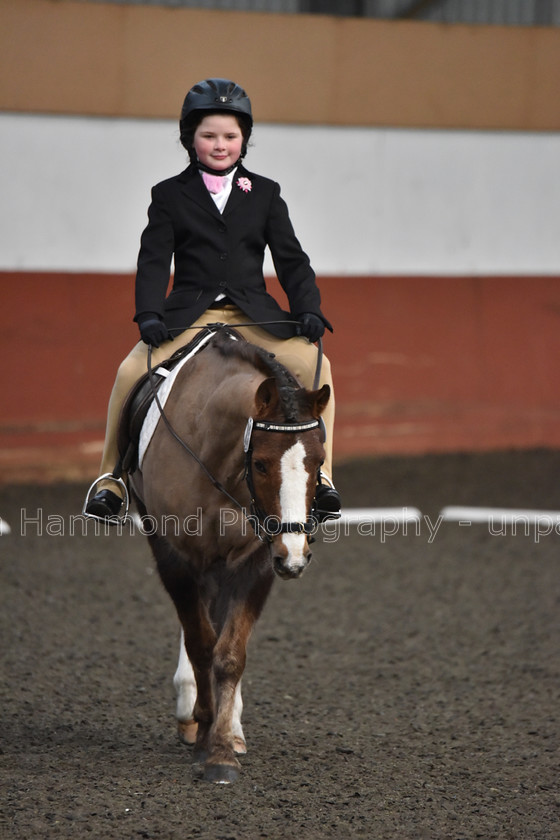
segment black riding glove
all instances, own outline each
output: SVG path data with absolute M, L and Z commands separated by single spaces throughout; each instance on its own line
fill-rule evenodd
M 319 317 L 312 313 L 304 313 L 300 318 L 300 325 L 298 329 L 298 334 L 308 338 L 310 342 L 315 342 L 322 337 L 325 331 L 325 326 L 323 322 Z
M 169 334 L 168 330 L 163 321 L 156 313 L 146 313 L 146 316 L 139 321 L 139 327 L 141 338 L 145 343 L 157 348 L 166 340 L 172 340 L 172 336 Z

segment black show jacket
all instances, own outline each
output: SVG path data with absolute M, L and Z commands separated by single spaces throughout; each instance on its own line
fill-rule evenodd
M 156 313 L 163 317 L 168 328 L 177 332 L 189 326 L 204 312 L 220 293 L 227 295 L 254 322 L 298 320 L 305 313 L 314 313 L 332 330 L 330 324 L 320 311 L 320 295 L 309 260 L 296 237 L 278 184 L 239 166 L 234 175 L 231 192 L 223 213 L 219 212 L 196 167 L 190 165 L 185 171 L 156 185 L 152 190 L 152 201 L 148 211 L 148 224 L 142 235 L 136 281 L 136 321 L 145 312 Z M 290 313 L 284 311 L 267 291 L 263 274 L 263 261 L 266 245 L 270 250 L 277 275 L 289 301 Z M 296 325 L 282 323 L 262 326 L 272 334 L 285 338 L 296 335 Z M 237 184 L 240 178 L 248 179 L 252 189 L 245 191 Z M 174 279 L 171 292 L 166 296 L 174 256 Z

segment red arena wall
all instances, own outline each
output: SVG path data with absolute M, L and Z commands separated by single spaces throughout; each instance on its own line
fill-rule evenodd
M 329 277 L 319 279 L 325 310 L 335 323 L 335 334 L 325 336 L 324 347 L 334 367 L 337 402 L 335 460 L 366 455 L 548 446 L 560 447 L 560 392 L 557 360 L 560 356 L 560 285 L 557 278 Z M 0 474 L 4 481 L 32 478 L 81 478 L 96 474 L 102 444 L 107 400 L 118 363 L 138 337 L 132 319 L 133 276 L 125 275 L 93 275 L 26 273 L 2 273 L 0 279 L 3 300 L 10 299 L 10 307 L 0 312 L 0 333 L 14 355 L 1 368 L 3 403 L 0 426 Z M 268 281 L 281 299 L 276 281 Z

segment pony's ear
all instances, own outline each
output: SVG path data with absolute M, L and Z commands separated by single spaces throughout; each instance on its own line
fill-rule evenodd
M 269 377 L 261 382 L 256 392 L 255 397 L 256 416 L 262 417 L 272 411 L 276 406 L 279 400 L 278 390 L 276 381 L 273 377 Z
M 330 386 L 326 384 L 319 389 L 320 390 L 308 392 L 308 397 L 311 413 L 315 417 L 319 417 L 323 412 L 329 400 L 331 391 Z

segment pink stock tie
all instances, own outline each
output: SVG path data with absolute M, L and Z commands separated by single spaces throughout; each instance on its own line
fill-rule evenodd
M 215 176 L 205 172 L 202 172 L 202 177 L 207 188 L 212 194 L 217 194 L 222 191 L 225 185 L 225 181 L 223 176 Z

